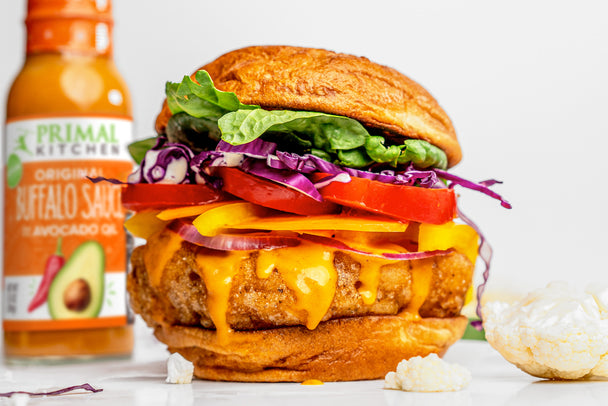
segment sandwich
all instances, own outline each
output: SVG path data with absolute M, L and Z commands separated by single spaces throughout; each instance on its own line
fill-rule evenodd
M 508 203 L 488 188 L 496 181 L 469 182 L 446 171 L 461 160 L 462 154 L 451 120 L 427 90 L 397 71 L 364 58 L 325 50 L 285 46 L 253 46 L 226 53 L 177 82 L 166 84 L 166 99 L 156 121 L 157 136 L 132 144 L 130 150 L 139 165 L 122 190 L 123 205 L 132 212 L 125 228 L 147 241 L 133 251 L 127 285 L 133 310 L 146 321 L 158 339 L 193 363 L 196 377 L 213 380 L 266 382 L 318 380 L 339 381 L 382 378 L 403 359 L 435 353 L 441 355 L 462 336 L 469 320 L 459 313 L 470 294 L 476 260 L 486 243 L 476 226 L 459 211 L 454 185 L 469 187 Z

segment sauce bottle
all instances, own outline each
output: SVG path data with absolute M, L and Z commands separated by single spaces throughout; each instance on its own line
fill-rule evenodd
M 129 356 L 133 345 L 132 318 L 128 311 L 125 291 L 127 259 L 125 233 L 122 225 L 125 213 L 120 204 L 120 187 L 106 182 L 94 185 L 85 176 L 125 179 L 133 167 L 126 147 L 132 139 L 132 112 L 129 92 L 112 59 L 112 17 L 110 0 L 28 0 L 26 57 L 24 65 L 12 85 L 7 100 L 4 159 L 5 167 L 4 250 L 3 317 L 5 359 L 9 362 L 38 362 L 87 358 Z

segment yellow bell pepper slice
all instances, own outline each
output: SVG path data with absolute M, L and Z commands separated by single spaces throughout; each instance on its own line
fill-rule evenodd
M 407 229 L 408 223 L 395 220 L 381 219 L 371 216 L 347 216 L 325 215 L 295 216 L 286 215 L 288 216 L 282 216 L 259 218 L 253 218 L 248 221 L 232 224 L 229 228 L 238 229 L 247 229 L 281 231 L 327 230 L 361 231 L 370 232 L 403 232 Z
M 157 218 L 158 211 L 140 211 L 135 214 L 125 221 L 124 226 L 133 236 L 146 239 L 152 235 L 162 230 L 166 225 L 168 223 Z
M 424 223 L 419 226 L 419 251 L 445 250 L 452 248 L 466 256 L 475 265 L 479 244 L 479 237 L 476 231 L 470 226 L 463 224 L 456 224 L 452 221 L 441 225 L 436 225 Z
M 247 202 L 232 202 L 234 203 L 225 204 L 211 208 L 198 216 L 192 223 L 201 235 L 211 237 L 222 233 L 227 228 L 232 228 L 233 225 L 247 221 L 252 218 L 258 218 L 270 212 L 270 209 Z
M 180 218 L 191 217 L 197 216 L 211 209 L 225 205 L 235 203 L 235 201 L 223 201 L 219 202 L 194 206 L 189 206 L 166 209 L 158 213 L 157 217 L 162 220 L 166 221 Z

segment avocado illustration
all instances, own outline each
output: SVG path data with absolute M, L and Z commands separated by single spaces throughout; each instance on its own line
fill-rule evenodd
M 47 300 L 49 312 L 53 319 L 88 318 L 97 317 L 102 307 L 104 294 L 104 285 L 105 255 L 103 247 L 96 241 L 89 240 L 82 243 L 75 250 L 62 268 L 57 274 L 49 288 L 49 292 Z

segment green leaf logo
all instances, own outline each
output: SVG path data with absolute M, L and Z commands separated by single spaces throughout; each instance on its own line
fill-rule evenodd
M 21 160 L 18 155 L 13 153 L 8 156 L 7 165 L 7 183 L 8 187 L 12 189 L 18 186 L 21 180 L 23 173 L 23 169 Z

